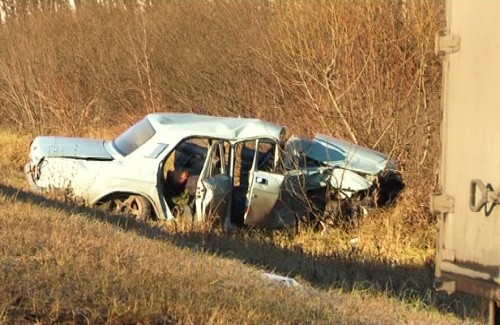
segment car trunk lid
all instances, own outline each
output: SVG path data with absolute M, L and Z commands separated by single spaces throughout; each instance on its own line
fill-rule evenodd
M 102 160 L 112 160 L 112 156 L 105 149 L 103 140 L 67 137 L 42 136 L 35 138 L 31 146 L 32 150 L 32 161 L 38 161 L 44 157 L 63 157 L 79 159 Z

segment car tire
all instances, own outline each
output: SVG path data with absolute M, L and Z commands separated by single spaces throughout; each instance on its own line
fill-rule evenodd
M 124 194 L 122 195 L 117 195 L 113 197 L 105 203 L 105 208 L 108 212 L 112 213 L 129 215 L 137 219 L 144 220 L 153 219 L 153 211 L 152 206 L 148 199 L 142 196 L 138 195 L 128 195 Z

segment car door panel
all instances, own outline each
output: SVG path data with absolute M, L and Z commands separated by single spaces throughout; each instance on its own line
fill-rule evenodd
M 216 215 L 223 218 L 226 217 L 227 212 L 230 205 L 230 196 L 232 189 L 232 179 L 227 173 L 224 154 L 223 153 L 223 144 L 220 140 L 210 146 L 203 168 L 198 179 L 195 202 L 196 208 L 196 219 L 203 220 L 212 215 Z
M 258 170 L 261 165 L 259 157 L 262 153 L 256 149 L 252 167 L 250 174 L 249 188 L 246 199 L 246 209 L 244 217 L 244 223 L 249 226 L 272 228 L 276 228 L 295 224 L 295 212 L 293 207 L 294 193 L 297 187 L 298 179 L 294 174 L 280 174 L 262 170 Z M 256 148 L 259 148 L 259 141 L 257 140 Z
M 268 172 L 257 171 L 255 172 L 251 172 L 251 182 L 250 189 L 247 195 L 247 208 L 245 213 L 244 224 L 252 226 L 261 226 L 268 223 L 271 214 L 279 201 L 280 197 L 281 188 L 284 182 L 284 175 L 273 174 Z
M 230 177 L 226 175 L 219 175 L 214 177 L 206 179 L 201 180 L 204 193 L 202 193 L 201 208 L 203 218 L 209 217 L 211 215 L 216 215 L 221 217 L 225 217 L 229 204 L 231 188 L 232 188 L 232 181 Z

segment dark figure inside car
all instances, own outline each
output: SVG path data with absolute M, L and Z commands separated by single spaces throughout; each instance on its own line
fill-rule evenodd
M 185 170 L 172 170 L 167 172 L 166 183 L 167 183 L 166 187 L 167 197 L 174 207 L 174 215 L 181 215 L 189 217 L 195 215 L 195 197 L 199 175 L 190 175 L 189 170 L 183 169 Z

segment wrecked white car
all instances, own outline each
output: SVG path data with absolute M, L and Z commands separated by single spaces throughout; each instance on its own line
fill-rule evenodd
M 191 114 L 156 113 L 150 114 L 112 141 L 78 138 L 39 136 L 30 144 L 30 161 L 25 167 L 25 172 L 32 187 L 38 190 L 63 190 L 73 197 L 91 205 L 103 205 L 111 212 L 131 214 L 139 218 L 172 219 L 188 215 L 199 221 L 215 215 L 223 219 L 226 227 L 236 224 L 273 228 L 296 224 L 297 217 L 306 214 L 308 193 L 329 186 L 336 187 L 345 199 L 360 191 L 369 191 L 382 171 L 395 168 L 395 163 L 383 155 L 365 148 L 342 145 L 325 136 L 320 136 L 312 141 L 294 137 L 284 144 L 284 128 L 258 119 L 216 117 Z M 329 156 L 337 150 L 344 155 Z
M 223 217 L 227 226 L 242 219 L 246 225 L 277 227 L 294 223 L 293 202 L 288 203 L 287 192 L 282 189 L 297 178 L 293 172 L 277 172 L 279 144 L 284 132 L 283 127 L 256 119 L 214 117 L 190 114 L 160 114 L 150 114 L 112 141 L 75 138 L 41 136 L 34 139 L 30 147 L 30 161 L 25 167 L 28 180 L 35 189 L 63 189 L 88 204 L 104 204 L 112 211 L 132 214 L 140 218 L 175 219 L 179 212 L 185 213 L 188 205 L 195 220 L 202 220 L 214 214 Z M 191 184 L 188 194 L 182 187 Z M 189 173 L 185 180 L 178 174 Z M 175 200 L 184 195 L 189 196 L 184 200 Z

